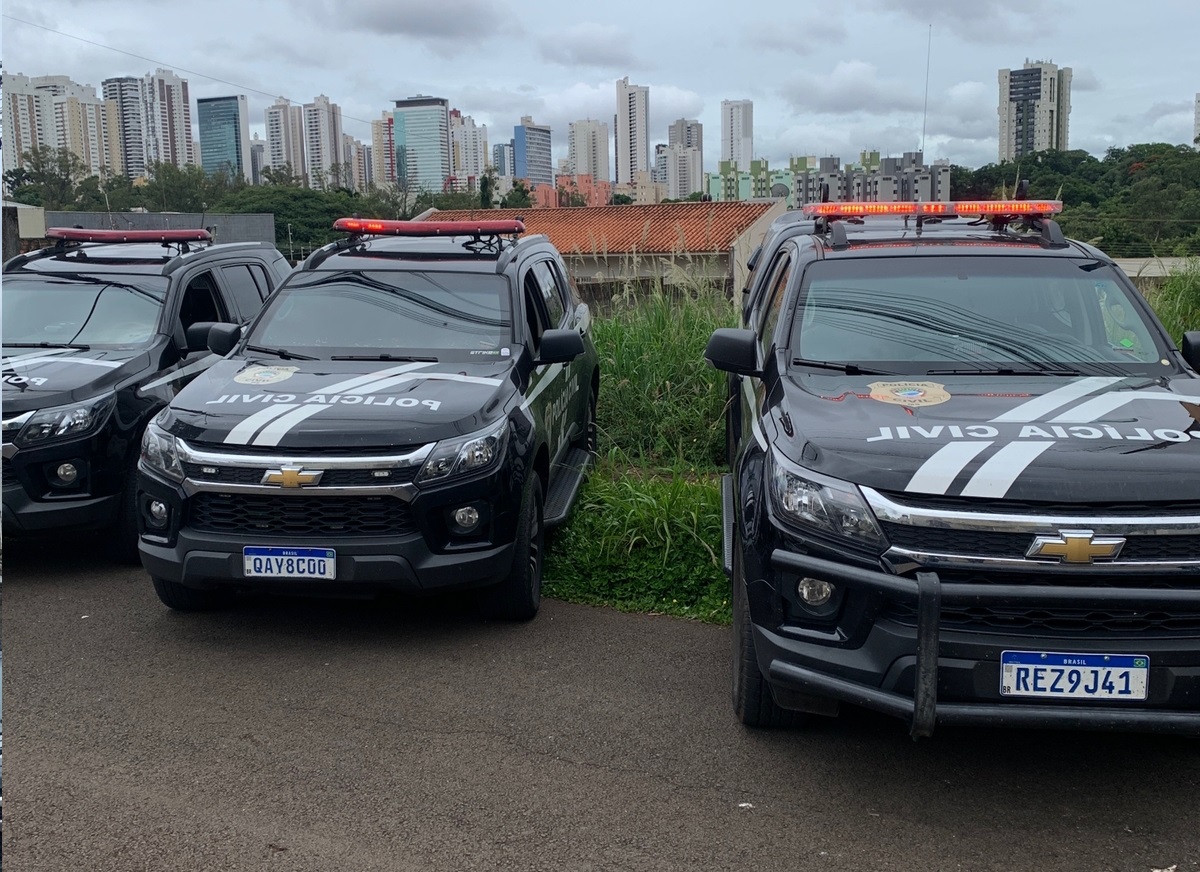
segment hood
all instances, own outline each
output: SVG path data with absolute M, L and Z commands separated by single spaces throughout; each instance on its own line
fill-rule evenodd
M 178 393 L 161 422 L 172 434 L 189 441 L 231 450 L 243 446 L 313 449 L 395 448 L 427 443 L 476 431 L 503 417 L 516 387 L 513 363 L 415 363 L 238 359 L 226 359 L 215 364 Z
M 99 396 L 114 389 L 130 377 L 144 371 L 151 363 L 147 349 L 33 349 L 4 347 L 2 368 L 4 415 L 10 417 L 14 413 L 66 404 Z
M 946 376 L 939 379 L 802 375 L 781 380 L 769 402 L 768 438 L 794 462 L 816 471 L 883 491 L 1043 502 L 1086 502 L 1197 501 L 1196 471 L 1200 466 L 1200 380 L 1184 376 L 1168 378 Z M 790 422 L 782 420 L 781 410 L 791 410 Z

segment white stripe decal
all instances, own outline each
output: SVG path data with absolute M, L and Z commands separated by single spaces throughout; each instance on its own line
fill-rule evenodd
M 253 445 L 276 446 L 287 433 L 297 424 L 329 407 L 322 405 L 307 405 L 291 411 L 268 424 L 253 441 Z
M 178 369 L 170 372 L 162 377 L 140 387 L 138 392 L 144 392 L 204 370 L 221 358 L 217 355 L 211 354 L 199 360 Z
M 1028 423 L 1037 420 L 1050 412 L 1086 395 L 1120 382 L 1122 378 L 1110 377 L 1089 377 L 1071 383 L 1021 404 L 993 419 L 991 423 Z
M 1050 420 L 1054 423 L 1085 423 L 1099 420 L 1130 402 L 1145 400 L 1200 404 L 1200 397 L 1163 393 L 1154 393 L 1136 390 L 1111 393 L 1094 398 Z
M 521 409 L 527 409 L 541 393 L 547 389 L 555 378 L 564 371 L 564 364 L 552 364 L 542 375 L 537 384 L 533 390 L 522 404 Z
M 1007 444 L 983 463 L 963 489 L 962 496 L 1003 498 L 1014 482 L 1039 455 L 1056 443 L 1053 442 L 1020 441 Z
M 922 464 L 913 475 L 905 489 L 906 491 L 933 494 L 944 494 L 956 478 L 969 462 L 994 443 L 990 441 L 952 442 L 943 446 Z
M 116 368 L 122 366 L 124 362 L 104 361 L 78 357 L 69 358 L 37 356 L 29 358 L 10 358 L 3 361 L 3 367 L 7 368 L 16 363 L 22 366 L 44 363 L 74 364 L 96 366 L 107 368 Z
M 238 423 L 229 433 L 223 441 L 227 444 L 248 444 L 252 436 L 267 423 L 288 411 L 296 408 L 298 404 L 275 404 L 257 412 Z
M 425 373 L 421 372 L 398 375 L 379 381 L 374 382 L 343 392 L 352 395 L 362 395 L 375 393 L 410 382 L 427 380 L 436 381 L 451 381 L 463 383 L 480 384 L 495 386 L 502 384 L 504 380 L 499 378 L 488 378 L 449 373 Z M 333 393 L 327 389 L 316 393 Z
M 36 352 L 32 352 L 6 357 L 3 362 L 6 365 L 19 362 L 30 359 L 34 359 L 51 355 L 59 355 L 71 353 L 72 349 L 55 349 L 48 350 L 44 349 Z
M 386 368 L 373 373 L 354 377 L 325 387 L 319 390 L 314 390 L 309 393 L 339 393 L 354 392 L 355 389 L 397 374 L 428 367 L 434 364 L 430 362 L 411 362 L 402 365 Z

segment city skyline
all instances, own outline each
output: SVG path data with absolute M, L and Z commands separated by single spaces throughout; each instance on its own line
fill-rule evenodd
M 198 22 L 183 35 L 153 25 L 144 0 L 90 4 L 73 0 L 9 1 L 3 25 L 4 65 L 9 72 L 35 76 L 58 74 L 98 89 L 103 78 L 145 75 L 161 63 L 189 82 L 192 99 L 247 94 L 251 132 L 266 138 L 265 109 L 281 94 L 300 106 L 322 93 L 342 108 L 344 132 L 368 144 L 371 123 L 399 97 L 433 92 L 491 131 L 508 131 L 526 114 L 552 129 L 552 161 L 566 157 L 569 122 L 589 118 L 612 120 L 614 82 L 624 77 L 650 89 L 649 145 L 667 141 L 667 127 L 678 118 L 692 118 L 718 131 L 721 100 L 749 99 L 754 102 L 754 156 L 778 165 L 795 155 L 854 154 L 867 148 L 894 155 L 920 147 L 924 127 L 925 154 L 972 167 L 994 162 L 998 151 L 995 72 L 1035 56 L 1074 69 L 1070 146 L 1101 155 L 1106 147 L 1144 141 L 1191 143 L 1200 64 L 1189 51 L 1172 52 L 1170 40 L 1200 29 L 1200 10 L 1182 1 L 1159 4 L 1166 14 L 1151 21 L 1121 15 L 1117 3 L 1064 3 L 1049 17 L 1032 1 L 974 9 L 970 15 L 955 7 L 920 14 L 868 1 L 879 14 L 853 27 L 831 21 L 819 41 L 792 42 L 767 26 L 773 15 L 785 21 L 788 5 L 768 2 L 733 28 L 676 29 L 669 40 L 654 37 L 654 13 L 636 6 L 644 23 L 628 27 L 600 22 L 537 29 L 539 3 L 508 10 L 464 0 L 479 16 L 455 8 L 417 13 L 414 3 L 359 3 L 332 22 L 317 17 L 320 3 L 263 1 L 263 16 L 243 20 L 222 46 L 220 33 Z M 495 63 L 504 53 L 474 50 L 521 34 L 535 39 L 518 63 Z M 413 61 L 397 72 L 380 72 L 369 63 L 382 47 L 399 45 Z M 926 47 L 932 36 L 927 117 L 922 115 Z M 704 171 L 716 170 L 716 147 L 705 150 Z M 616 3 L 604 20 L 628 20 Z M 1165 55 L 1178 59 L 1168 67 L 1150 60 Z M 468 60 L 475 55 L 494 60 L 489 64 Z

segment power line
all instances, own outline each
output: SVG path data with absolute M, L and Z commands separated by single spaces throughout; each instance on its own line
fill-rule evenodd
M 274 99 L 281 98 L 290 103 L 303 106 L 303 103 L 280 94 L 267 92 L 260 89 L 233 82 L 167 62 L 151 58 L 49 27 L 4 14 L 2 18 L 15 22 L 43 30 L 97 47 L 122 54 L 154 64 L 161 68 L 168 68 L 206 79 Z M 374 122 L 343 114 L 341 118 L 369 125 Z

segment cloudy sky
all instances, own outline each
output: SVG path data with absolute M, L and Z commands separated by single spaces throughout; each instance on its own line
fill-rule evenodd
M 566 156 L 567 123 L 590 116 L 612 123 L 617 78 L 650 87 L 651 144 L 666 140 L 667 125 L 677 117 L 697 118 L 704 124 L 706 169 L 714 169 L 720 153 L 719 110 L 722 99 L 754 100 L 754 154 L 778 165 L 792 155 L 837 155 L 849 161 L 865 148 L 893 155 L 924 146 L 927 159 L 946 158 L 971 168 L 997 161 L 997 69 L 1045 59 L 1074 70 L 1069 146 L 1101 155 L 1108 146 L 1151 141 L 1191 143 L 1195 95 L 1200 91 L 1200 3 L 1195 0 L 1058 0 L 944 0 L 940 3 L 868 0 L 837 4 L 752 0 L 723 6 L 721 15 L 702 14 L 707 4 L 618 0 L 587 4 L 561 0 L 173 0 L 3 0 L 2 57 L 5 72 L 33 75 L 61 74 L 98 88 L 105 77 L 148 74 L 161 65 L 188 79 L 192 98 L 246 94 L 253 130 L 263 134 L 263 110 L 280 95 L 302 104 L 323 93 L 342 107 L 344 131 L 369 143 L 370 125 L 398 97 L 438 95 L 489 128 L 489 144 L 508 140 L 522 115 L 552 126 L 555 157 Z

